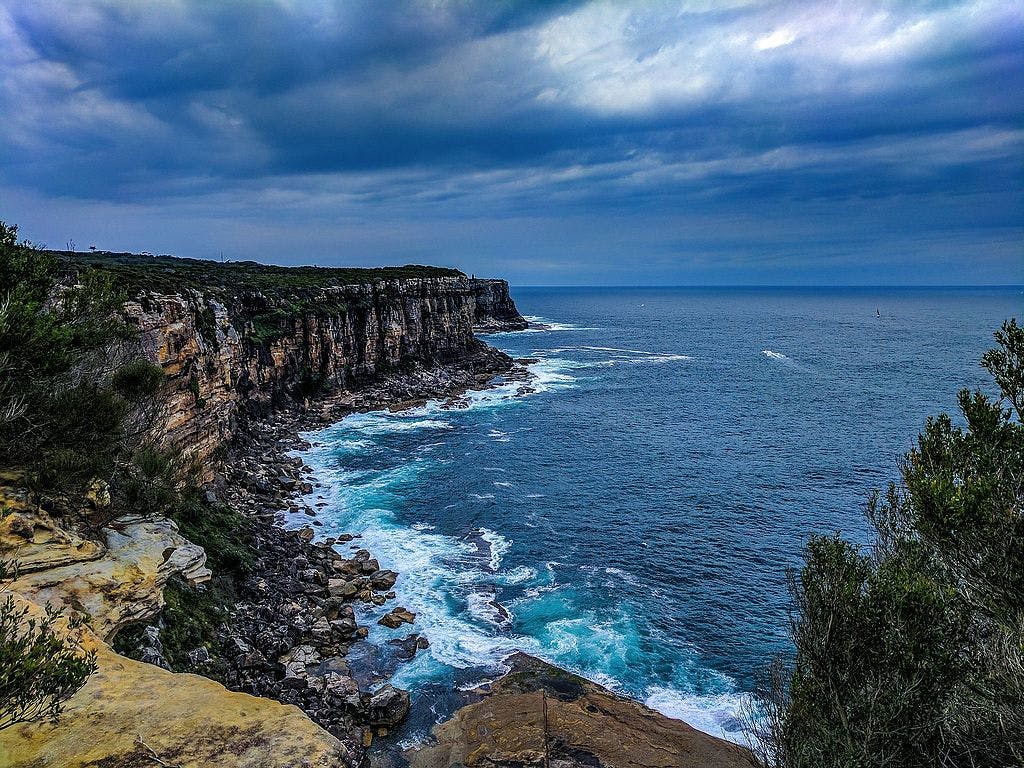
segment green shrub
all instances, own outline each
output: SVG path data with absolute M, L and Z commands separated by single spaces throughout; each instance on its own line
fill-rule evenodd
M 54 256 L 17 240 L 17 228 L 0 223 L 0 462 L 0 466 L 27 468 L 35 485 L 55 490 L 80 491 L 92 475 L 107 476 L 113 471 L 124 433 L 128 403 L 107 379 L 106 350 L 110 344 L 130 337 L 131 331 L 119 315 L 125 295 L 114 288 L 111 276 L 93 269 L 69 272 Z
M 128 400 L 138 400 L 155 395 L 159 389 L 164 379 L 164 370 L 159 366 L 144 359 L 139 359 L 121 367 L 113 374 L 111 383 L 115 391 Z
M 808 544 L 802 569 L 792 576 L 794 661 L 788 673 L 776 662 L 748 723 L 762 763 L 783 768 L 981 766 L 1024 765 L 1024 534 L 1024 333 L 1012 319 L 995 335 L 1000 346 L 982 358 L 1001 391 L 995 402 L 980 392 L 961 391 L 959 401 L 964 430 L 945 414 L 928 421 L 913 450 L 900 462 L 902 480 L 871 500 L 867 514 L 878 535 L 874 551 L 866 555 L 838 537 L 815 537 Z
M 55 721 L 62 710 L 62 704 L 79 689 L 96 668 L 94 653 L 83 654 L 70 647 L 52 628 L 61 613 L 48 606 L 42 618 L 30 617 L 27 607 L 17 607 L 9 594 L 0 604 L 0 730 L 20 723 L 43 719 Z

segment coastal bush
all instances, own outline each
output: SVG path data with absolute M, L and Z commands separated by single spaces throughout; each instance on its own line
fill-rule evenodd
M 0 602 L 0 730 L 20 723 L 43 719 L 55 720 L 62 710 L 63 703 L 78 691 L 96 668 L 94 653 L 82 653 L 70 647 L 54 630 L 54 625 L 61 617 L 61 612 L 47 606 L 42 617 L 32 616 L 28 607 L 16 605 L 13 596 L 9 595 Z M 0 581 L 13 576 L 10 563 L 0 562 Z
M 778 661 L 767 676 L 747 723 L 759 764 L 784 768 L 859 766 L 1007 766 L 1024 764 L 1024 395 L 1024 330 L 1011 319 L 995 334 L 998 345 L 981 360 L 1000 390 L 997 400 L 965 389 L 959 393 L 961 428 L 946 414 L 928 420 L 915 446 L 900 462 L 901 481 L 870 500 L 866 513 L 877 535 L 872 550 L 865 552 L 837 536 L 811 538 L 800 570 L 789 577 L 794 609 L 790 632 L 795 652 L 789 671 Z
M 110 473 L 120 449 L 127 404 L 110 383 L 109 347 L 116 341 L 129 338 L 132 332 L 119 316 L 124 296 L 113 288 L 110 278 L 94 270 L 69 274 L 53 256 L 17 239 L 17 228 L 0 222 L 0 425 L 0 466 L 28 468 L 31 481 L 54 490 L 81 490 L 92 476 Z
M 111 383 L 116 392 L 127 399 L 133 401 L 155 395 L 164 379 L 164 373 L 161 367 L 143 359 L 139 359 L 123 366 L 114 372 Z
M 256 555 L 251 524 L 246 517 L 224 505 L 207 501 L 194 488 L 178 497 L 167 513 L 176 522 L 182 535 L 205 549 L 208 565 L 213 573 L 211 581 L 194 587 L 178 577 L 171 578 L 164 590 L 165 604 L 160 617 L 160 638 L 165 658 L 173 671 L 200 671 L 200 673 L 218 680 L 222 671 L 216 664 L 217 654 L 211 654 L 215 663 L 196 670 L 188 657 L 188 653 L 199 647 L 213 648 L 223 634 L 223 627 L 230 619 L 230 608 L 236 603 L 239 584 L 252 569 Z M 114 640 L 114 647 L 120 654 L 140 658 L 144 626 L 138 625 L 123 629 Z

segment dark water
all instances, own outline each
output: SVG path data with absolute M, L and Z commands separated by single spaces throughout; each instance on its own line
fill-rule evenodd
M 363 532 L 362 544 L 400 574 L 397 600 L 419 614 L 414 630 L 429 637 L 431 648 L 397 670 L 394 683 L 419 691 L 417 709 L 402 738 L 416 741 L 452 704 L 445 691 L 489 679 L 509 652 L 519 647 L 595 679 L 710 732 L 736 738 L 734 714 L 757 669 L 786 645 L 785 569 L 796 564 L 809 533 L 838 531 L 862 543 L 869 537 L 861 512 L 868 493 L 895 478 L 895 462 L 932 413 L 954 410 L 959 387 L 990 386 L 978 360 L 1001 321 L 1024 308 L 1021 290 L 847 290 L 521 289 L 513 292 L 521 311 L 553 324 L 549 331 L 495 335 L 488 340 L 517 357 L 534 357 L 535 393 L 520 395 L 518 382 L 472 395 L 461 410 L 434 404 L 410 413 L 357 415 L 313 436 L 319 445 L 306 456 L 328 488 L 324 533 Z M 371 625 L 377 643 L 409 633 Z M 387 649 L 376 664 L 387 669 Z

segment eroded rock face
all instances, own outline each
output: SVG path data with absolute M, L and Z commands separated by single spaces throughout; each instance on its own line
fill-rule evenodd
M 20 503 L 0 521 L 0 558 L 17 562 L 19 573 L 23 575 L 73 564 L 94 560 L 103 556 L 105 549 L 102 543 L 81 537 L 60 527 L 46 512 Z M 0 491 L 0 500 L 6 505 L 11 505 L 12 501 Z
M 128 768 L 169 764 L 182 768 L 279 768 L 302 767 L 349 768 L 358 762 L 343 744 L 308 719 L 298 708 L 267 699 L 227 691 L 222 685 L 200 676 L 172 673 L 153 665 L 120 656 L 85 626 L 72 629 L 62 622 L 60 631 L 82 651 L 95 651 L 98 669 L 68 702 L 59 722 L 22 724 L 0 731 L 0 764 L 7 768 Z M 38 615 L 43 609 L 16 596 L 19 605 L 27 605 Z
M 665 717 L 638 702 L 618 696 L 597 685 L 520 652 L 511 659 L 512 670 L 488 691 L 477 690 L 479 700 L 460 709 L 451 719 L 435 728 L 436 744 L 415 749 L 408 755 L 412 768 L 520 768 L 547 764 L 561 768 L 744 768 L 750 765 L 745 749 L 699 731 L 679 721 Z
M 206 556 L 203 550 L 180 536 L 174 523 L 166 519 L 150 520 L 123 517 L 103 531 L 105 542 L 88 541 L 63 530 L 43 512 L 26 510 L 17 513 L 34 530 L 32 547 L 7 547 L 11 535 L 0 536 L 0 557 L 31 563 L 31 568 L 22 568 L 9 589 L 38 604 L 48 603 L 84 614 L 100 639 L 109 642 L 121 627 L 155 616 L 164 605 L 163 588 L 172 575 L 179 573 L 193 584 L 209 580 L 211 573 L 205 566 Z
M 474 325 L 476 332 L 485 333 L 526 329 L 529 325 L 528 321 L 522 317 L 510 295 L 508 283 L 504 280 L 490 279 L 472 279 L 470 283 L 475 297 Z
M 471 281 L 464 277 L 435 277 L 327 287 L 306 298 L 302 307 L 255 293 L 241 294 L 223 303 L 193 290 L 179 295 L 142 294 L 126 305 L 127 316 L 140 330 L 140 353 L 163 368 L 169 386 L 165 387 L 166 433 L 178 444 L 190 448 L 203 464 L 245 423 L 283 405 L 303 406 L 326 393 L 352 391 L 393 371 L 457 364 L 472 368 L 477 361 L 493 370 L 498 357 L 507 370 L 512 362 L 474 337 L 474 323 L 484 322 L 491 307 L 498 323 L 518 314 L 503 281 Z M 478 284 L 504 284 L 504 294 L 495 285 L 482 309 Z

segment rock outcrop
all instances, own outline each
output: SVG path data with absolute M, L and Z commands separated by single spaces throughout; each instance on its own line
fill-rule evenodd
M 511 671 L 487 690 L 477 689 L 474 698 L 479 699 L 457 711 L 453 717 L 433 730 L 436 743 L 414 749 L 409 755 L 411 768 L 519 768 L 548 765 L 569 768 L 742 768 L 750 765 L 746 750 L 652 711 L 640 703 L 616 695 L 595 684 L 521 653 L 510 658 Z
M 97 668 L 80 691 L 68 700 L 58 723 L 24 723 L 0 731 L 0 765 L 9 768 L 58 768 L 168 765 L 197 768 L 213 765 L 235 768 L 323 765 L 332 768 L 348 768 L 358 761 L 347 746 L 312 722 L 298 708 L 267 699 L 229 691 L 217 682 L 195 675 L 178 674 L 116 654 L 107 643 L 122 625 L 154 617 L 163 606 L 163 587 L 174 573 L 196 584 L 210 578 L 203 550 L 182 538 L 171 521 L 120 518 L 95 541 L 72 533 L 29 501 L 26 493 L 7 486 L 0 488 L 0 500 L 8 511 L 0 524 L 0 559 L 18 561 L 19 575 L 0 592 L 39 619 L 47 603 L 66 611 L 55 630 L 76 650 L 95 653 Z M 69 617 L 83 619 L 71 627 Z
M 356 761 L 342 743 L 309 720 L 298 708 L 268 699 L 228 691 L 216 682 L 200 676 L 172 673 L 153 665 L 119 656 L 85 625 L 71 630 L 65 621 L 60 630 L 79 650 L 96 652 L 97 670 L 68 702 L 58 722 L 22 724 L 0 731 L 0 764 L 7 768 L 139 768 L 162 765 L 183 768 L 307 768 L 350 768 Z M 38 616 L 43 609 L 16 596 L 19 605 L 26 605 Z
M 482 333 L 522 330 L 529 327 L 528 321 L 522 317 L 510 295 L 508 283 L 502 279 L 473 279 L 469 282 L 475 299 L 473 324 L 476 331 Z
M 86 615 L 93 631 L 108 643 L 123 626 L 156 616 L 164 605 L 163 588 L 172 575 L 177 574 L 194 584 L 209 580 L 211 573 L 205 566 L 206 552 L 179 535 L 174 522 L 164 519 L 121 518 L 102 531 L 103 540 L 87 540 L 64 530 L 43 512 L 23 509 L 6 516 L 0 536 L 0 558 L 17 561 L 19 566 L 18 576 L 7 588 L 40 605 L 48 603 Z

